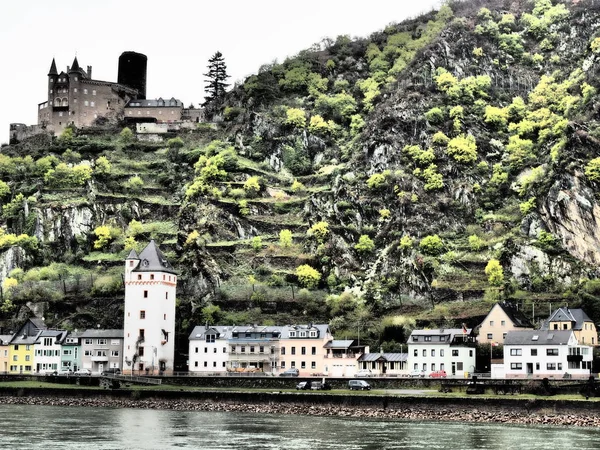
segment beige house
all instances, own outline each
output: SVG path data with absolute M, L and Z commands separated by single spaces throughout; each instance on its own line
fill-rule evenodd
M 317 325 L 310 324 L 306 325 L 284 326 L 281 330 L 281 336 L 279 344 L 279 366 L 280 372 L 293 368 L 297 368 L 300 376 L 326 375 L 329 369 L 326 365 L 326 359 L 329 352 L 326 346 L 333 338 L 329 329 L 328 325 Z
M 503 344 L 506 336 L 509 331 L 528 330 L 533 330 L 534 328 L 532 324 L 519 309 L 510 303 L 502 302 L 494 305 L 484 320 L 479 326 L 479 334 L 477 339 L 480 344 L 487 344 L 492 342 Z
M 13 337 L 12 335 L 0 335 L 0 373 L 8 373 L 9 369 L 10 353 L 10 347 L 9 343 Z
M 542 325 L 541 330 L 573 330 L 575 337 L 580 345 L 598 345 L 598 337 L 595 325 L 593 322 L 582 309 L 570 309 L 567 307 L 561 307 L 554 311 L 546 321 Z

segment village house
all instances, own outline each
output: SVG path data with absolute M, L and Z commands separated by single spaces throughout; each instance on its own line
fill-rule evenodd
M 324 375 L 328 372 L 326 361 L 327 355 L 330 353 L 327 345 L 334 340 L 328 325 L 317 325 L 310 324 L 306 325 L 290 325 L 282 327 L 280 342 L 280 360 L 279 369 L 282 371 L 293 368 L 298 368 L 300 376 L 319 375 Z
M 88 329 L 81 334 L 81 369 L 88 369 L 93 373 L 101 373 L 109 368 L 121 368 L 123 348 L 123 330 L 113 329 L 106 330 L 104 329 Z
M 598 345 L 598 337 L 595 324 L 582 309 L 571 309 L 567 307 L 561 307 L 554 311 L 547 320 L 542 323 L 541 330 L 572 330 L 579 344 Z
M 558 330 L 510 331 L 507 335 L 504 345 L 504 368 L 505 378 L 553 378 L 576 377 L 587 377 L 591 375 L 593 352 L 593 346 L 580 344 L 576 338 L 573 330 Z
M 9 369 L 10 361 L 9 354 L 10 356 L 10 346 L 9 344 L 13 336 L 14 335 L 0 335 L 0 373 L 8 373 Z
M 474 372 L 476 363 L 476 343 L 473 330 L 465 328 L 457 329 L 413 330 L 408 341 L 408 366 L 410 370 L 420 371 L 426 376 L 435 371 L 445 371 L 450 376 L 463 378 Z
M 358 370 L 370 370 L 373 376 L 408 376 L 409 372 L 408 367 L 408 353 L 364 353 L 358 360 Z
M 78 332 L 68 333 L 67 337 L 63 340 L 61 362 L 60 370 L 74 372 L 78 370 L 82 367 L 81 362 L 81 333 Z
M 324 374 L 334 377 L 342 377 L 353 376 L 357 368 L 358 361 L 362 355 L 369 352 L 369 347 L 361 344 L 356 340 L 331 340 L 325 344 L 326 353 L 325 358 Z
M 53 330 L 42 330 L 37 336 L 34 346 L 35 357 L 34 361 L 35 365 L 35 371 L 40 374 L 57 372 L 61 367 L 62 344 L 67 335 L 67 331 Z
M 503 344 L 506 336 L 509 331 L 516 330 L 533 330 L 534 326 L 524 314 L 519 310 L 517 306 L 506 302 L 499 302 L 494 305 L 484 320 L 479 326 L 479 332 L 477 340 L 480 344 L 487 344 L 494 343 Z
M 214 374 L 222 374 L 227 371 L 229 359 L 229 344 L 232 326 L 195 326 L 189 337 L 189 348 L 188 353 L 189 362 L 188 370 L 193 373 Z
M 24 323 L 14 335 L 9 343 L 10 349 L 9 348 L 10 361 L 9 372 L 12 374 L 32 374 L 35 368 L 34 363 L 34 351 L 35 343 L 42 331 L 48 329 L 42 319 L 34 318 L 30 318 Z

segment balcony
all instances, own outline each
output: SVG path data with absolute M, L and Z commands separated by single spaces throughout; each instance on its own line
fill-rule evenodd
M 581 363 L 583 360 L 583 355 L 567 355 L 567 362 L 572 362 Z
M 91 358 L 92 362 L 108 362 L 109 357 L 107 356 L 92 356 Z

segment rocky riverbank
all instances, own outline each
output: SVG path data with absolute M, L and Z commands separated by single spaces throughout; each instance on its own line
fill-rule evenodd
M 404 406 L 395 405 L 391 408 L 382 408 L 326 404 L 304 404 L 289 402 L 251 403 L 253 402 L 215 401 L 180 399 L 129 399 L 105 397 L 95 398 L 40 396 L 0 396 L 0 404 L 18 404 L 72 407 L 101 407 L 124 408 L 161 409 L 184 411 L 238 412 L 266 414 L 288 414 L 339 417 L 362 419 L 411 420 L 459 421 L 466 422 L 500 423 L 526 425 L 544 425 L 590 427 L 600 426 L 600 413 L 587 410 L 582 403 L 580 412 L 571 412 L 566 414 L 540 410 L 531 411 L 526 407 L 509 410 L 489 407 L 481 408 L 467 408 L 462 405 L 441 407 L 430 405 L 408 404 Z

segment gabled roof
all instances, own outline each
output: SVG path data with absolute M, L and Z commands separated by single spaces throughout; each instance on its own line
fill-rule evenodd
M 345 349 L 352 347 L 355 341 L 353 340 L 334 340 L 327 342 L 324 346 L 324 348 L 328 348 Z
M 557 322 L 573 322 L 572 329 L 575 330 L 582 330 L 585 322 L 593 322 L 581 308 L 572 309 L 565 307 L 561 307 L 554 311 L 547 320 L 542 323 L 541 329 L 546 330 L 550 329 L 550 323 Z
M 514 305 L 510 303 L 504 302 L 496 303 L 505 313 L 512 322 L 515 327 L 524 328 L 533 328 L 533 325 L 527 317 Z
M 366 353 L 362 354 L 358 360 L 360 362 L 371 362 L 381 360 L 379 359 L 389 362 L 398 362 L 407 361 L 408 357 L 408 353 Z
M 36 343 L 38 343 L 42 338 L 49 337 L 55 337 L 58 344 L 62 343 L 67 336 L 68 332 L 63 330 L 41 330 L 37 337 Z
M 10 341 L 11 341 L 14 335 L 0 335 L 0 345 L 8 345 Z
M 140 252 L 139 257 L 140 262 L 137 265 L 131 272 L 165 272 L 173 274 L 176 274 L 176 272 L 152 239 L 149 244 Z
M 564 345 L 568 344 L 570 338 L 573 333 L 572 330 L 521 330 L 516 331 L 508 331 L 504 343 L 505 346 L 516 345 Z
M 128 260 L 133 259 L 139 259 L 137 252 L 136 253 L 135 249 L 131 249 L 130 253 L 129 254 L 126 259 Z
M 57 69 L 55 61 L 55 59 L 53 58 L 50 69 L 48 75 L 48 76 L 53 75 L 58 75 Z

